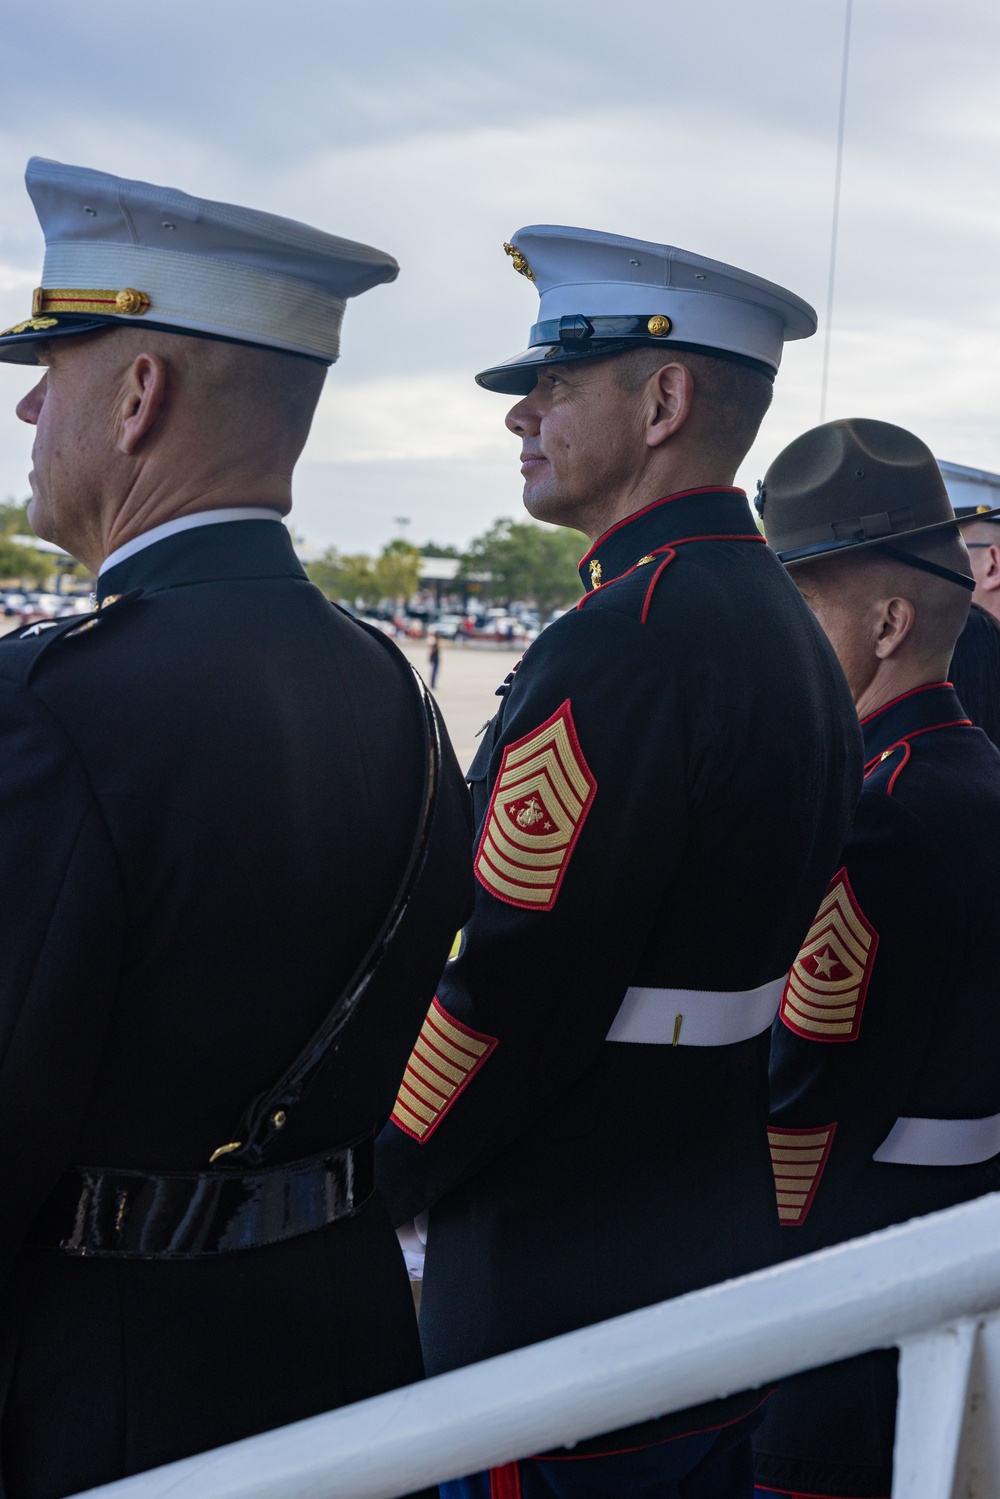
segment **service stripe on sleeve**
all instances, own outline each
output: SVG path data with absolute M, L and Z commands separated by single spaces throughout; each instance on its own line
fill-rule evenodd
M 830 1151 L 836 1127 L 835 1123 L 820 1128 L 798 1129 L 769 1128 L 768 1137 L 776 1188 L 779 1221 L 783 1227 L 803 1226 L 819 1185 Z
M 507 747 L 496 779 L 475 862 L 476 878 L 490 893 L 502 901 L 528 910 L 551 911 L 576 844 L 598 788 L 582 753 L 568 698 L 551 718 L 526 737 Z
M 435 996 L 408 1062 L 391 1117 L 393 1123 L 421 1144 L 428 1138 L 497 1045 L 497 1038 L 473 1030 L 450 1016 Z
M 845 868 L 834 877 L 788 977 L 779 1012 L 780 1019 L 787 1028 L 806 1039 L 827 1042 L 852 1042 L 859 1036 L 863 1008 L 878 946 L 878 934 L 863 914 L 852 889 Z

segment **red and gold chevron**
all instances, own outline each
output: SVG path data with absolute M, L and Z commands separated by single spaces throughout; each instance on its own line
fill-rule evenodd
M 779 1220 L 783 1227 L 802 1226 L 811 1207 L 829 1155 L 836 1127 L 836 1123 L 811 1129 L 789 1129 L 769 1127 L 768 1137 L 776 1188 Z
M 450 1016 L 435 996 L 407 1064 L 391 1117 L 392 1122 L 420 1143 L 428 1139 L 447 1112 L 497 1045 L 497 1038 L 471 1029 Z
M 584 759 L 568 699 L 543 725 L 505 750 L 493 792 L 475 862 L 476 877 L 491 894 L 509 904 L 536 911 L 552 910 L 571 857 L 598 787 Z
M 788 977 L 779 1012 L 782 1022 L 794 1033 L 807 1039 L 828 1042 L 848 1042 L 858 1039 L 863 1008 L 878 946 L 878 934 L 864 915 L 854 895 L 845 868 L 834 877 Z

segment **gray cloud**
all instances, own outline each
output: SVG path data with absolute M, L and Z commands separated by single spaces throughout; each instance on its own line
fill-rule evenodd
M 520 11 L 492 0 L 384 1 L 374 7 L 296 0 L 284 4 L 181 0 L 137 12 L 121 0 L 93 0 L 85 9 L 57 0 L 43 9 L 9 5 L 5 18 L 5 85 L 0 110 L 0 319 L 21 317 L 40 262 L 40 237 L 19 177 L 32 151 L 282 212 L 389 248 L 402 262 L 401 278 L 348 308 L 342 361 L 331 376 L 299 483 L 299 526 L 317 541 L 373 546 L 390 534 L 393 514 L 413 514 L 412 533 L 459 541 L 520 502 L 514 442 L 502 432 L 504 402 L 471 384 L 473 370 L 522 346 L 536 303 L 499 248 L 518 224 L 541 221 L 583 224 L 686 245 L 785 283 L 823 309 L 843 10 L 841 0 L 703 0 L 703 4 L 546 0 Z M 1000 248 L 1000 12 L 978 0 L 856 0 L 830 414 L 869 414 L 910 424 L 951 460 L 1000 469 L 997 255 Z M 789 348 L 772 411 L 743 475 L 750 484 L 781 445 L 818 418 L 820 339 Z M 0 491 L 23 492 L 30 435 L 0 417 Z M 0 370 L 0 402 L 25 388 L 25 371 Z

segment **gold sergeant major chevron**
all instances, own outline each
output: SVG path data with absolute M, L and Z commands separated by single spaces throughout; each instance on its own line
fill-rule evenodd
M 452 1017 L 435 996 L 407 1064 L 390 1120 L 419 1143 L 426 1141 L 497 1045 L 497 1038 L 474 1030 Z
M 554 906 L 565 872 L 598 788 L 582 753 L 568 698 L 544 724 L 505 750 L 485 822 L 475 864 L 476 877 L 490 893 L 503 902 L 529 910 L 548 911 Z
M 784 1026 L 807 1040 L 826 1042 L 851 1042 L 858 1038 L 864 1004 L 878 945 L 878 935 L 864 915 L 852 889 L 844 868 L 835 875 L 788 977 L 779 1012 Z
M 779 1220 L 782 1227 L 801 1227 L 809 1212 L 825 1168 L 837 1126 L 832 1124 L 811 1129 L 788 1129 L 771 1126 L 767 1132 L 775 1181 Z

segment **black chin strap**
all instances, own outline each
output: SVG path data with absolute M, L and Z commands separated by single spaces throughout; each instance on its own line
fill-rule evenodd
M 926 572 L 973 591 L 976 586 L 975 579 L 933 562 L 910 554 L 889 544 L 879 544 L 873 550 L 912 567 Z

